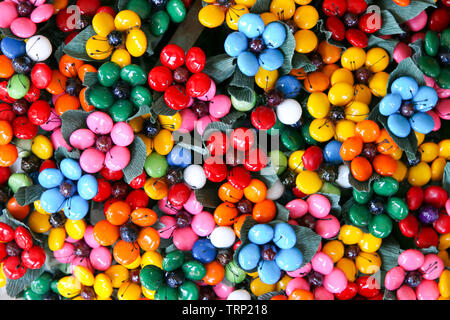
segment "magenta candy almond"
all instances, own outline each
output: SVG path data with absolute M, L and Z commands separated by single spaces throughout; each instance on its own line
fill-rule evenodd
M 0 28 L 9 28 L 11 24 L 18 16 L 16 6 L 14 3 L 6 1 L 2 1 L 1 3 L 0 1 L 0 12 L 2 13 L 0 16 Z
M 410 249 L 403 251 L 398 257 L 398 263 L 404 270 L 409 271 L 417 270 L 418 269 L 423 265 L 425 258 L 422 252 L 418 250 L 414 249 Z
M 55 150 L 56 150 L 60 147 L 64 147 L 65 148 L 69 151 L 72 151 L 73 148 L 66 142 L 62 134 L 61 128 L 58 128 L 52 133 L 51 138 L 52 143 Z
M 397 290 L 396 295 L 398 300 L 417 300 L 416 295 L 413 289 L 407 285 L 403 285 Z
M 422 280 L 420 284 L 417 287 L 415 291 L 417 299 L 418 300 L 436 300 L 439 298 L 440 294 L 439 288 L 437 283 L 435 281 L 429 280 Z
M 92 148 L 87 148 L 89 149 L 84 150 L 80 157 L 80 158 L 79 162 L 81 167 L 85 172 L 90 173 L 96 173 L 100 171 L 104 166 L 105 156 L 105 154 L 96 149 Z
M 395 48 L 393 53 L 393 57 L 396 62 L 399 63 L 403 60 L 409 57 L 411 57 L 412 53 L 412 49 L 407 44 L 403 42 L 399 42 Z
M 224 95 L 216 95 L 211 101 L 209 105 L 209 111 L 210 115 L 218 119 L 219 119 L 225 116 L 230 112 L 231 106 L 231 100 L 228 96 Z
M 215 222 L 214 218 L 212 214 L 205 211 L 201 211 L 203 212 L 199 213 L 193 217 L 191 224 L 192 229 L 198 236 L 203 237 L 209 236 L 213 231 L 215 227 Z
M 285 288 L 286 294 L 287 296 L 291 295 L 292 292 L 298 289 L 303 290 L 309 291 L 310 290 L 310 286 L 308 282 L 308 281 L 303 278 L 295 278 L 291 280 L 290 280 L 286 286 L 286 290 Z
M 122 170 L 129 164 L 131 157 L 130 151 L 126 147 L 118 146 L 114 146 L 106 153 L 105 160 L 105 166 L 109 169 L 113 171 L 117 171 Z
M 386 274 L 385 281 L 385 285 L 386 289 L 391 291 L 396 290 L 402 285 L 405 278 L 405 271 L 402 267 L 398 266 L 397 266 L 389 270 Z
M 176 219 L 171 216 L 163 216 L 158 220 L 163 224 L 165 226 L 157 231 L 162 239 L 168 239 L 173 236 L 172 235 L 175 230 L 176 226 Z
M 424 279 L 429 280 L 434 280 L 439 278 L 441 274 L 444 269 L 445 268 L 444 263 L 440 257 L 438 255 L 434 254 L 427 254 L 425 257 L 423 265 L 419 268 L 421 272 Z
M 191 251 L 195 242 L 198 240 L 198 237 L 192 229 L 192 228 L 188 226 L 188 227 L 177 229 L 173 232 L 173 242 L 176 248 L 183 251 Z
M 302 217 L 303 216 L 308 213 L 308 203 L 305 201 L 301 199 L 295 199 L 287 203 L 285 207 L 289 210 L 289 214 L 290 218 L 297 219 Z
M 175 205 L 168 202 L 168 198 L 166 197 L 158 201 L 158 206 L 161 211 L 167 214 L 174 215 L 183 208 L 182 207 L 182 206 Z
M 406 23 L 410 30 L 414 32 L 417 32 L 421 30 L 426 26 L 428 19 L 427 13 L 424 11 L 421 12 L 421 13 L 414 18 L 407 21 Z
M 50 19 L 54 12 L 54 8 L 53 5 L 49 4 L 44 4 L 39 6 L 34 9 L 30 16 L 31 21 L 37 24 L 40 23 L 44 22 Z
M 302 267 L 296 270 L 286 272 L 289 276 L 295 278 L 299 277 L 303 277 L 307 275 L 312 269 L 311 263 L 309 262 Z
M 329 239 L 335 237 L 339 232 L 340 228 L 340 224 L 338 220 L 335 216 L 331 215 L 329 215 L 317 220 L 315 225 L 315 229 L 316 233 L 320 235 L 321 237 L 325 239 Z
M 70 144 L 74 147 L 81 150 L 84 150 L 91 147 L 95 144 L 96 137 L 94 133 L 91 130 L 87 129 L 78 129 L 72 133 L 69 139 Z
M 37 29 L 37 25 L 28 18 L 24 17 L 21 17 L 16 19 L 11 23 L 10 28 L 12 33 L 18 37 L 23 38 L 28 38 L 32 36 L 36 33 Z
M 320 273 L 324 275 L 330 274 L 333 270 L 334 264 L 332 259 L 326 254 L 322 252 L 317 252 L 313 257 L 311 261 L 311 263 L 313 270 Z

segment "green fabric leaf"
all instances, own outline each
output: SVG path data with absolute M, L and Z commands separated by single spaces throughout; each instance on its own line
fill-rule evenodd
M 417 81 L 418 85 L 421 86 L 426 85 L 424 78 L 424 74 L 423 73 L 414 62 L 412 58 L 406 58 L 400 62 L 396 68 L 390 73 L 388 84 L 388 92 L 391 86 L 392 82 L 398 78 L 404 76 L 409 76 L 413 78 Z
M 280 221 L 288 222 L 289 220 L 289 210 L 287 209 L 282 205 L 277 202 L 275 202 L 277 210 L 277 214 L 275 220 Z
M 96 62 L 102 62 L 106 60 L 96 60 L 89 56 L 86 51 L 86 43 L 88 39 L 96 34 L 92 26 L 89 26 L 83 30 L 64 47 L 63 52 L 74 58 L 85 61 Z
M 159 36 L 155 36 L 152 34 L 151 33 L 148 25 L 143 25 L 141 28 L 141 29 L 145 34 L 147 38 L 147 46 L 146 53 L 150 56 L 152 56 L 154 53 L 156 48 L 163 37 L 164 35 Z
M 123 169 L 124 177 L 125 182 L 129 184 L 130 182 L 138 176 L 141 175 L 144 169 L 144 165 L 147 157 L 147 153 L 145 144 L 140 137 L 136 136 L 133 142 L 129 147 L 130 152 L 131 156 L 131 159 L 128 165 Z
M 204 187 L 200 189 L 195 190 L 195 196 L 197 201 L 201 203 L 204 207 L 209 208 L 214 208 L 214 209 L 222 203 L 222 202 L 218 196 L 218 190 L 220 186 L 219 184 L 208 181 Z
M 239 101 L 244 101 L 249 103 L 253 101 L 255 96 L 254 87 L 254 77 L 250 77 L 246 76 L 237 68 L 236 69 L 233 78 L 231 82 L 228 87 L 228 93 L 232 96 Z
M 308 73 L 313 72 L 317 70 L 317 68 L 310 60 L 306 55 L 301 53 L 295 52 L 292 59 L 292 67 L 295 69 L 303 68 L 306 73 Z
M 380 47 L 384 49 L 388 52 L 391 63 L 393 59 L 393 53 L 395 48 L 399 41 L 394 39 L 384 39 L 371 35 L 369 38 L 368 44 L 368 48 L 370 49 L 376 47 Z
M 381 35 L 388 35 L 401 34 L 404 32 L 399 25 L 392 13 L 387 10 L 381 10 L 382 26 L 380 30 L 377 33 Z
M 87 87 L 91 87 L 98 83 L 98 73 L 96 72 L 87 72 L 84 77 L 83 86 Z
M 447 192 L 450 196 L 450 162 L 447 162 L 447 163 L 444 169 L 443 180 L 443 187 Z
M 74 150 L 70 152 L 64 147 L 59 147 L 55 152 L 54 157 L 55 159 L 58 163 L 62 161 L 63 159 L 68 158 L 76 160 L 79 160 L 81 155 L 79 150 L 75 149 L 72 149 Z
M 270 6 L 271 0 L 257 0 L 250 10 L 251 13 L 255 13 L 259 14 L 270 11 Z
M 381 270 L 388 271 L 398 265 L 398 257 L 403 251 L 398 243 L 394 238 L 390 236 L 389 238 L 384 239 L 382 244 L 378 251 L 382 261 Z
M 293 34 L 291 33 L 289 28 L 287 24 L 283 22 L 281 22 L 284 26 L 285 27 L 287 36 L 285 41 L 282 46 L 278 48 L 283 54 L 284 58 L 284 60 L 283 64 L 279 70 L 279 72 L 280 76 L 287 74 L 292 70 L 292 61 L 295 51 L 296 42 Z
M 383 300 L 397 300 L 396 297 L 395 291 L 390 291 L 386 289 L 385 289 L 383 297 Z
M 281 291 L 278 291 L 266 293 L 257 297 L 258 300 L 270 300 L 272 297 L 280 295 L 286 295 L 286 292 L 283 290 L 279 290 Z
M 21 38 L 14 35 L 10 29 L 11 28 L 0 28 L 0 33 L 2 37 L 6 37 L 15 39 L 24 41 L 22 40 L 25 40 Z
M 291 225 L 295 232 L 297 237 L 297 241 L 295 246 L 302 252 L 303 256 L 303 262 L 301 266 L 302 267 L 311 261 L 313 257 L 317 252 L 319 248 L 322 238 L 321 236 L 317 234 L 312 230 L 306 227 L 301 226 Z
M 71 134 L 78 129 L 87 128 L 86 121 L 87 118 L 90 113 L 88 113 L 82 110 L 68 110 L 61 115 L 61 119 L 62 123 L 61 128 L 62 134 L 66 142 L 69 143 Z
M 274 168 L 273 167 L 269 157 L 269 162 L 266 167 L 261 170 L 258 172 L 252 172 L 252 177 L 262 181 L 266 186 L 268 189 L 272 187 L 279 178 Z
M 232 76 L 236 69 L 236 58 L 230 56 L 229 57 L 227 53 L 207 58 L 205 67 L 203 71 L 205 73 L 213 79 L 217 84 L 221 83 Z
M 374 3 L 379 6 L 383 9 L 388 10 L 396 19 L 399 24 L 401 24 L 413 18 L 414 18 L 427 8 L 431 6 L 436 7 L 434 0 L 416 0 L 412 1 L 407 7 L 402 7 L 397 5 L 394 1 L 390 0 L 378 0 Z
M 130 121 L 136 118 L 140 117 L 144 115 L 148 115 L 151 111 L 150 107 L 145 105 L 139 107 L 139 109 L 134 115 L 127 119 L 127 121 Z
M 231 112 L 219 120 L 222 122 L 228 125 L 232 125 L 233 124 L 239 119 L 246 116 L 246 113 L 238 111 L 231 111 Z
M 125 10 L 128 2 L 128 0 L 118 0 L 117 3 L 117 10 L 118 8 L 117 12 L 124 10 Z
M 25 289 L 30 286 L 32 282 L 38 278 L 44 271 L 44 267 L 40 269 L 28 269 L 23 277 L 19 279 L 15 280 L 8 279 L 7 281 L 6 288 L 6 292 L 8 296 L 13 297 L 18 297 L 19 294 Z
M 160 115 L 172 116 L 176 114 L 178 112 L 177 111 L 172 109 L 167 106 L 164 100 L 164 96 L 162 94 L 151 106 L 151 108 L 154 112 L 155 114 Z
M 32 203 L 37 200 L 39 200 L 41 195 L 46 189 L 40 185 L 38 184 L 39 185 L 34 185 L 26 187 L 22 187 L 18 189 L 14 196 L 19 205 L 23 206 L 28 205 Z
M 413 52 L 412 57 L 413 61 L 417 64 L 420 57 L 422 57 L 424 53 L 424 49 L 423 44 L 424 43 L 422 39 L 419 39 L 414 42 L 407 45 L 412 48 Z
M 404 151 L 408 159 L 412 161 L 416 159 L 416 155 L 417 145 L 418 144 L 417 139 L 413 131 L 405 138 L 400 138 L 393 134 L 388 127 L 387 122 L 388 117 L 382 115 L 379 111 L 379 104 L 372 109 L 369 115 L 369 119 L 381 123 L 395 143 Z

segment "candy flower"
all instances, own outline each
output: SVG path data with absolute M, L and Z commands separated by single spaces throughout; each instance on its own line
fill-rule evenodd
M 274 71 L 280 68 L 284 61 L 284 57 L 282 53 L 278 48 L 282 46 L 286 39 L 287 34 L 286 29 L 282 23 L 276 21 L 269 23 L 266 27 L 262 18 L 258 14 L 249 13 L 242 16 L 238 22 L 238 31 L 230 34 L 225 41 L 224 45 L 226 53 L 233 57 L 237 57 L 237 64 L 240 71 L 247 76 L 255 76 L 260 67 L 268 71 Z
M 147 46 L 147 39 L 145 33 L 140 29 L 141 25 L 141 20 L 138 14 L 130 10 L 122 10 L 114 18 L 108 13 L 104 12 L 100 12 L 95 15 L 92 21 L 92 26 L 96 34 L 88 39 L 86 46 L 86 51 L 89 56 L 96 60 L 103 60 L 108 58 L 112 55 L 124 55 L 131 59 L 130 55 L 134 57 L 140 57 L 146 52 Z M 126 47 L 126 51 L 120 50 Z
M 410 133 L 411 129 L 423 134 L 427 134 L 431 132 L 435 125 L 433 117 L 427 113 L 435 107 L 438 101 L 438 96 L 436 92 L 433 88 L 426 86 L 419 86 L 413 78 L 408 76 L 404 76 L 395 80 L 391 86 L 391 93 L 385 96 L 381 101 L 379 106 L 379 110 L 381 114 L 388 117 L 387 124 L 392 133 L 398 137 L 403 138 L 407 137 Z
M 72 220 L 80 220 L 85 217 L 89 210 L 89 201 L 98 193 L 98 187 L 97 180 L 91 175 L 83 173 L 77 161 L 68 158 L 61 161 L 60 169 L 51 168 L 45 169 L 39 174 L 38 179 L 40 185 L 47 189 L 40 197 L 40 204 L 43 210 L 51 214 L 60 211 L 62 208 L 66 217 Z
M 0 12 L 2 12 L 0 19 L 0 28 L 9 28 L 14 35 L 21 38 L 28 38 L 34 35 L 37 30 L 37 24 L 44 22 L 50 19 L 54 12 L 54 8 L 52 4 L 45 4 L 46 0 L 27 0 L 23 1 L 19 0 L 15 0 L 11 1 L 4 1 L 0 2 Z

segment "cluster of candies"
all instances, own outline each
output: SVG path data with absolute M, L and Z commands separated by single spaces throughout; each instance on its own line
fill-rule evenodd
M 408 207 L 412 212 L 405 219 L 399 223 L 399 228 L 401 232 L 405 237 L 414 238 L 418 248 L 427 248 L 431 246 L 437 247 L 439 242 L 439 235 L 446 234 L 450 231 L 450 221 L 449 217 L 445 212 L 444 208 L 448 199 L 447 191 L 441 187 L 437 186 L 429 186 L 423 190 L 421 187 L 413 186 L 408 191 L 406 195 L 406 199 Z
M 8 279 L 15 280 L 22 278 L 24 276 L 28 269 L 33 270 L 40 269 L 44 264 L 46 260 L 46 252 L 41 246 L 34 244 L 33 238 L 29 230 L 23 226 L 19 226 L 14 229 L 8 224 L 1 222 L 0 227 L 1 242 L 0 243 L 0 263 L 2 266 L 1 274 Z
M 206 56 L 202 49 L 196 47 L 190 48 L 186 54 L 182 48 L 174 44 L 169 44 L 163 48 L 160 54 L 160 59 L 162 66 L 153 67 L 148 76 L 148 82 L 150 87 L 155 91 L 160 92 L 164 92 L 164 101 L 169 108 L 179 111 L 188 108 L 194 104 L 194 98 L 203 101 L 209 101 L 215 96 L 216 88 L 214 81 L 206 74 L 201 71 L 205 68 Z
M 346 39 L 352 46 L 364 48 L 368 46 L 368 35 L 373 34 L 382 28 L 382 18 L 380 14 L 375 12 L 366 13 L 367 8 L 368 6 L 366 1 L 362 0 L 343 0 L 335 1 L 329 0 L 323 2 L 322 9 L 326 16 L 328 16 L 325 25 L 326 25 L 326 29 L 332 33 L 332 39 L 340 42 Z
M 386 289 L 391 291 L 395 291 L 396 298 L 399 300 L 437 300 L 441 294 L 448 295 L 448 275 L 449 270 L 445 270 L 445 266 L 443 261 L 437 254 L 428 254 L 424 255 L 420 250 L 414 249 L 409 249 L 402 252 L 398 257 L 398 265 L 387 272 L 384 282 Z

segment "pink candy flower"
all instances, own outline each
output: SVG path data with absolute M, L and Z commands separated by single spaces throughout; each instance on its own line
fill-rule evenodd
M 45 4 L 46 0 L 6 0 L 1 2 L 0 3 L 0 28 L 9 28 L 14 35 L 21 38 L 28 38 L 34 35 L 37 30 L 37 24 L 44 22 L 50 19 L 54 12 L 54 8 L 52 4 Z

